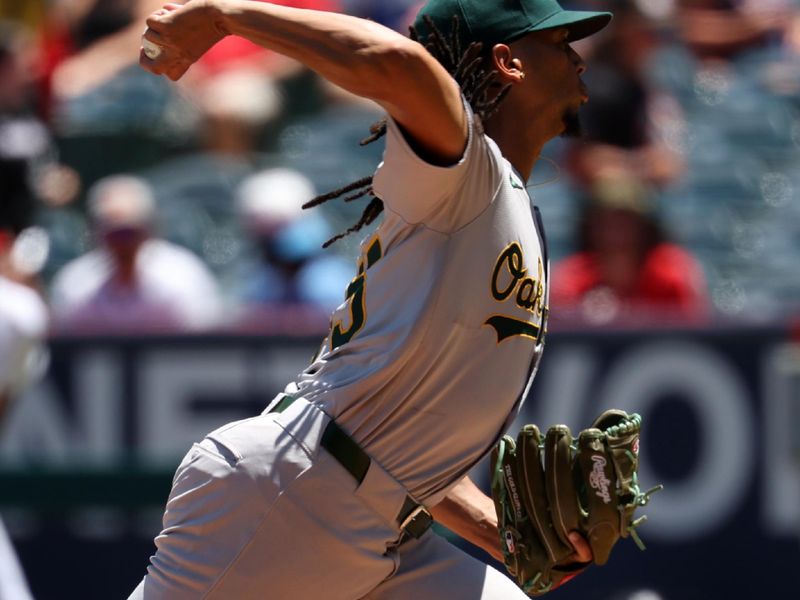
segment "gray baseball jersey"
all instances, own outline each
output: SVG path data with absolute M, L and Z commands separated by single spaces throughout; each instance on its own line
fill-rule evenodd
M 470 126 L 467 149 L 460 163 L 446 168 L 433 166 L 417 157 L 395 122 L 389 123 L 384 160 L 375 174 L 374 189 L 385 205 L 385 220 L 372 237 L 363 242 L 358 274 L 347 290 L 347 300 L 333 314 L 331 331 L 316 359 L 288 390 L 313 401 L 334 418 L 376 460 L 420 499 L 432 505 L 482 457 L 510 423 L 524 396 L 542 350 L 547 308 L 547 265 L 540 221 L 521 179 L 467 107 Z
M 541 353 L 546 307 L 546 261 L 534 211 L 522 182 L 470 115 L 469 143 L 463 160 L 451 168 L 435 168 L 418 159 L 395 124 L 390 124 L 385 159 L 374 179 L 375 190 L 386 203 L 385 222 L 364 242 L 359 273 L 347 289 L 347 299 L 333 315 L 331 332 L 311 366 L 286 391 L 299 396 L 287 409 L 226 425 L 193 446 L 178 468 L 164 516 L 164 527 L 147 574 L 130 599 L 261 598 L 267 589 L 272 597 L 389 600 L 400 598 L 476 598 L 494 600 L 526 597 L 510 579 L 429 533 L 416 541 L 399 544 L 397 513 L 409 492 L 431 506 L 491 447 L 514 413 Z M 329 452 L 318 452 L 331 416 L 374 458 L 360 483 Z

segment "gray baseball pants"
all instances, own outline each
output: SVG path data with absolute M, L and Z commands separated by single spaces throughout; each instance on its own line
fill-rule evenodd
M 523 600 L 528 597 L 504 575 L 464 553 L 429 531 L 421 539 L 402 542 L 395 519 L 407 492 L 374 461 L 360 485 L 319 443 L 330 417 L 300 398 L 283 413 L 272 413 L 229 424 L 195 444 L 178 467 L 163 519 L 163 531 L 155 540 L 157 549 L 145 576 L 128 600 L 251 599 L 302 600 L 320 597 L 329 600 Z

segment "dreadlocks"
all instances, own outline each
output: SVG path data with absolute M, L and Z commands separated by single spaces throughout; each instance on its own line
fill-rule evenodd
M 488 61 L 481 42 L 474 42 L 462 51 L 459 35 L 460 22 L 457 16 L 453 16 L 452 27 L 449 37 L 442 33 L 430 17 L 424 16 L 424 20 L 431 33 L 423 41 L 414 27 L 410 27 L 410 38 L 424 45 L 427 50 L 454 78 L 475 114 L 485 121 L 493 115 L 512 87 L 507 85 L 501 89 L 499 93 L 495 93 L 497 72 L 487 68 Z M 331 192 L 318 196 L 304 205 L 305 209 L 318 206 L 330 200 L 342 197 L 346 203 L 367 196 L 372 198 L 358 222 L 346 231 L 333 237 L 324 244 L 324 248 L 374 222 L 383 211 L 383 202 L 373 193 L 373 176 L 368 176 Z M 362 147 L 383 138 L 387 131 L 387 119 L 383 118 L 370 127 L 370 136 L 359 142 Z

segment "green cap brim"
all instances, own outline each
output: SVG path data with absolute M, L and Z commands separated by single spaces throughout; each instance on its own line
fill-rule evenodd
M 565 27 L 569 30 L 569 42 L 585 38 L 601 30 L 608 25 L 612 18 L 612 13 L 606 12 L 582 11 L 577 11 L 563 10 L 540 22 L 530 29 L 528 32 Z

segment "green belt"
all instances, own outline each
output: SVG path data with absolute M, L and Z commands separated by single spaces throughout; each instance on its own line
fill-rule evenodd
M 327 450 L 356 480 L 360 484 L 364 480 L 371 463 L 371 459 L 358 444 L 354 441 L 331 419 L 325 429 L 321 439 L 321 446 Z M 403 505 L 395 519 L 399 529 L 416 539 L 420 538 L 430 527 L 433 522 L 433 518 L 425 506 L 415 501 L 410 495 L 406 494 Z M 284 394 L 282 398 L 271 408 L 270 413 L 281 413 L 294 403 L 296 397 Z

